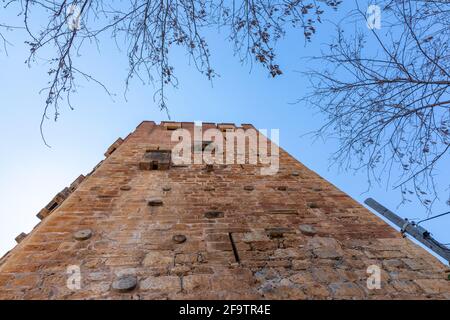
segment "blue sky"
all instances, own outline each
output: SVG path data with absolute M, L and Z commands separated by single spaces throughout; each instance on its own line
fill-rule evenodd
M 62 109 L 60 118 L 57 122 L 49 121 L 44 125 L 46 137 L 52 148 L 47 148 L 40 139 L 39 126 L 45 97 L 38 92 L 47 82 L 47 67 L 44 62 L 29 68 L 24 63 L 27 56 L 27 47 L 22 43 L 25 39 L 20 32 L 6 34 L 13 46 L 8 47 L 8 55 L 0 52 L 0 99 L 2 120 L 0 126 L 2 149 L 0 161 L 0 256 L 15 245 L 14 238 L 21 232 L 28 232 L 39 222 L 35 216 L 55 194 L 67 186 L 81 173 L 86 174 L 103 158 L 103 153 L 119 136 L 124 137 L 143 120 L 153 120 L 157 122 L 168 119 L 165 112 L 160 112 L 153 100 L 154 87 L 134 82 L 125 101 L 123 94 L 128 59 L 112 44 L 104 41 L 99 52 L 95 47 L 88 47 L 77 61 L 81 69 L 92 71 L 116 94 L 114 101 L 95 84 L 83 82 L 73 100 L 76 110 Z M 280 128 L 280 145 L 304 164 L 362 203 L 369 195 L 404 217 L 413 218 L 425 218 L 425 210 L 415 202 L 408 205 L 396 208 L 400 201 L 400 192 L 385 186 L 374 186 L 367 192 L 367 184 L 365 173 L 340 172 L 334 167 L 329 168 L 331 153 L 337 146 L 335 141 L 315 141 L 304 134 L 318 128 L 323 122 L 322 116 L 303 104 L 291 104 L 307 92 L 308 83 L 300 72 L 313 65 L 305 57 L 320 54 L 320 48 L 332 36 L 334 28 L 325 21 L 318 29 L 318 33 L 311 44 L 305 45 L 301 31 L 290 32 L 278 44 L 278 61 L 285 74 L 273 79 L 259 66 L 242 65 L 233 54 L 232 45 L 224 40 L 226 34 L 211 30 L 208 35 L 213 65 L 220 76 L 211 83 L 191 66 L 183 52 L 175 50 L 171 55 L 180 84 L 178 89 L 169 89 L 167 95 L 172 121 L 190 121 L 252 123 L 258 128 Z M 450 215 L 424 224 L 440 242 L 450 243 Z M 440 180 L 448 183 L 450 173 L 443 164 L 437 171 Z M 434 214 L 445 212 L 448 208 L 443 200 L 434 207 Z M 339 19 L 352 5 L 350 0 L 340 13 L 330 15 L 329 19 Z M 8 19 L 0 12 L 0 22 Z

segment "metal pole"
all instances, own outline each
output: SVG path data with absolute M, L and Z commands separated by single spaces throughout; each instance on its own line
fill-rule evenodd
M 369 198 L 364 201 L 367 205 L 385 217 L 396 225 L 401 228 L 402 235 L 406 233 L 410 235 L 450 263 L 450 249 L 446 247 L 433 238 L 431 236 L 429 232 L 420 226 L 419 226 L 414 223 L 400 217 L 373 199 Z

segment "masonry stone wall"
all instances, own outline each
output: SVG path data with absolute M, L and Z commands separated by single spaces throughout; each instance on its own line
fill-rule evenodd
M 76 183 L 64 201 L 42 216 L 42 220 L 29 235 L 22 235 L 18 245 L 0 260 L 0 299 L 356 299 L 450 299 L 450 287 L 446 267 L 430 254 L 401 235 L 350 197 L 310 170 L 284 151 L 280 150 L 280 171 L 275 175 L 260 175 L 260 165 L 215 165 L 209 169 L 203 164 L 173 166 L 168 170 L 142 170 L 139 164 L 147 150 L 170 149 L 177 142 L 171 142 L 172 129 L 180 127 L 193 131 L 194 123 L 160 124 L 144 122 L 124 140 L 119 139 L 106 153 L 107 158 L 88 175 Z M 371 264 L 381 267 L 381 289 L 368 290 L 366 282 L 369 276 L 367 269 Z M 71 266 L 79 267 L 80 289 L 71 286 Z M 205 128 L 217 127 L 213 124 L 204 124 Z

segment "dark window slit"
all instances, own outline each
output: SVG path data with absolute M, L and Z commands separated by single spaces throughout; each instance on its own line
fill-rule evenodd
M 234 241 L 232 235 L 232 233 L 228 233 L 232 248 L 236 263 L 240 263 L 240 260 L 238 252 Z

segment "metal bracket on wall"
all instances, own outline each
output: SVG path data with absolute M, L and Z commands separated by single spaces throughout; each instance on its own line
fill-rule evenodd
M 396 225 L 400 228 L 403 235 L 408 234 L 423 244 L 437 254 L 446 260 L 450 263 L 450 249 L 436 240 L 431 236 L 430 232 L 418 225 L 406 219 L 400 217 L 382 205 L 372 198 L 369 198 L 364 201 L 367 205 L 386 218 Z

